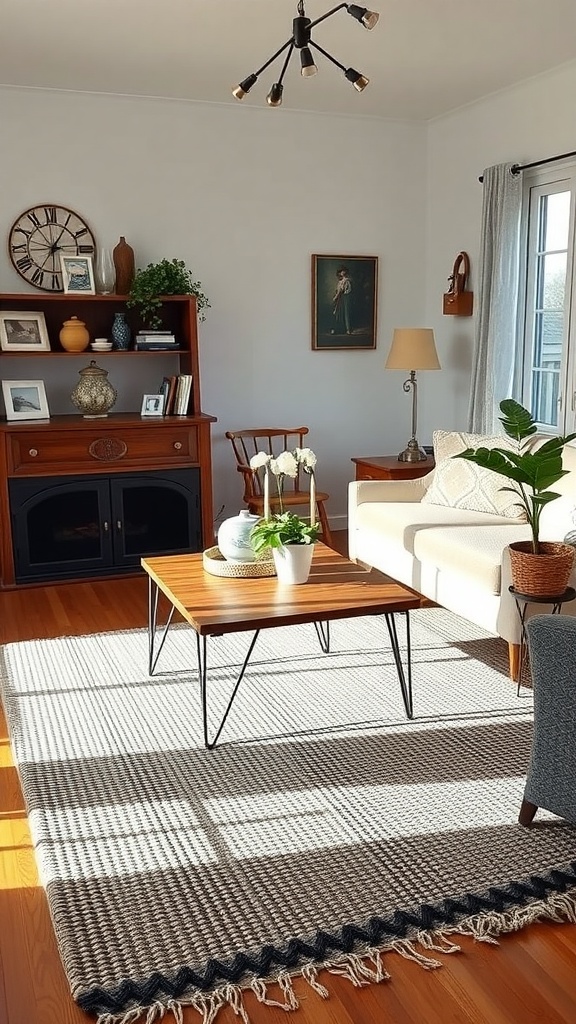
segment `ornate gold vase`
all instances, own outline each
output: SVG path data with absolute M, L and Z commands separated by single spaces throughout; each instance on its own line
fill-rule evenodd
M 89 366 L 79 371 L 80 379 L 70 396 L 73 403 L 83 415 L 83 418 L 102 418 L 107 416 L 109 411 L 115 403 L 117 398 L 117 391 L 108 380 L 108 372 L 97 366 L 95 360 L 91 360 Z

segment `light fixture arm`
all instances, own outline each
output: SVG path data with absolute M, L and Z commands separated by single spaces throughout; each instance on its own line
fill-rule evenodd
M 338 11 L 349 6 L 347 3 L 341 3 L 320 17 L 310 23 L 309 28 L 310 30 L 320 23 L 328 18 Z
M 319 45 L 310 40 L 310 46 L 322 53 L 323 55 L 340 69 L 344 72 L 346 72 L 346 67 L 342 64 Z
M 294 47 L 294 43 L 291 39 L 289 49 L 282 68 L 277 84 L 281 85 L 287 69 Z
M 282 47 L 271 57 L 267 60 L 265 64 L 254 73 L 256 77 L 259 77 L 261 73 L 269 67 L 280 55 L 282 53 L 289 47 L 293 47 L 294 43 L 293 37 L 290 37 Z

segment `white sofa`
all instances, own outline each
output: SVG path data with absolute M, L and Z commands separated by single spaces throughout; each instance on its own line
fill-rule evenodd
M 528 525 L 503 516 L 421 502 L 433 479 L 434 471 L 414 481 L 356 481 L 349 484 L 348 536 L 350 558 L 376 568 L 428 598 L 506 640 L 509 644 L 511 677 L 516 676 L 520 639 L 520 624 L 515 602 L 508 589 L 511 582 L 508 543 L 531 539 Z M 541 525 L 541 540 L 562 540 L 569 531 L 575 529 L 574 512 L 576 505 L 576 447 L 565 446 L 562 464 L 570 473 L 551 489 L 562 495 L 543 509 Z M 529 605 L 528 614 L 549 610 L 546 605 Z M 563 606 L 562 613 L 576 614 L 575 601 Z M 576 586 L 576 569 L 570 582 Z

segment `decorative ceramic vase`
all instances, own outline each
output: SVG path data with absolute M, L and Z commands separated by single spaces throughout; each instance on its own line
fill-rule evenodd
M 124 312 L 116 312 L 114 316 L 114 320 L 112 325 L 111 332 L 113 343 L 115 349 L 125 351 L 129 349 L 131 338 L 131 333 L 130 328 L 126 321 Z
M 116 274 L 115 285 L 115 293 L 119 295 L 128 295 L 131 289 L 135 274 L 135 264 L 134 251 L 131 246 L 127 243 L 124 236 L 121 236 L 119 242 L 113 250 L 113 260 Z
M 314 549 L 314 544 L 292 544 L 284 545 L 279 548 L 271 548 L 278 581 L 285 584 L 302 584 L 307 582 L 310 573 Z
M 112 256 L 110 249 L 102 248 L 98 250 L 95 268 L 95 280 L 98 294 L 111 294 L 115 286 L 116 272 Z
M 84 322 L 74 316 L 64 322 L 59 334 L 60 343 L 65 351 L 72 352 L 82 352 L 87 348 L 90 340 L 90 336 Z
M 95 360 L 91 360 L 89 366 L 79 371 L 80 380 L 70 396 L 73 403 L 80 411 L 84 418 L 102 418 L 107 416 L 109 411 L 115 403 L 117 396 L 117 391 L 108 380 L 108 372 L 97 366 Z
M 237 516 L 229 518 L 222 523 L 218 531 L 218 548 L 226 560 L 234 562 L 255 562 L 256 556 L 250 542 L 250 534 L 253 527 L 261 518 L 257 515 L 252 514 L 246 509 L 241 509 Z

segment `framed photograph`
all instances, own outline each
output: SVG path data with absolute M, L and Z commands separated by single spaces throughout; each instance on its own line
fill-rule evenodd
M 371 350 L 376 349 L 377 310 L 378 256 L 317 255 L 312 254 L 312 348 L 318 350 Z
M 5 351 L 50 351 L 50 346 L 44 313 L 36 312 L 1 311 L 0 316 L 0 350 Z
M 144 394 L 143 397 L 141 412 L 141 416 L 163 416 L 164 402 L 164 395 L 160 393 L 154 394 Z
M 63 282 L 63 293 L 86 294 L 96 294 L 92 260 L 91 256 L 68 256 L 61 254 L 60 258 Z
M 2 388 L 6 411 L 7 420 L 49 419 L 49 413 L 44 384 L 43 380 L 2 380 Z

